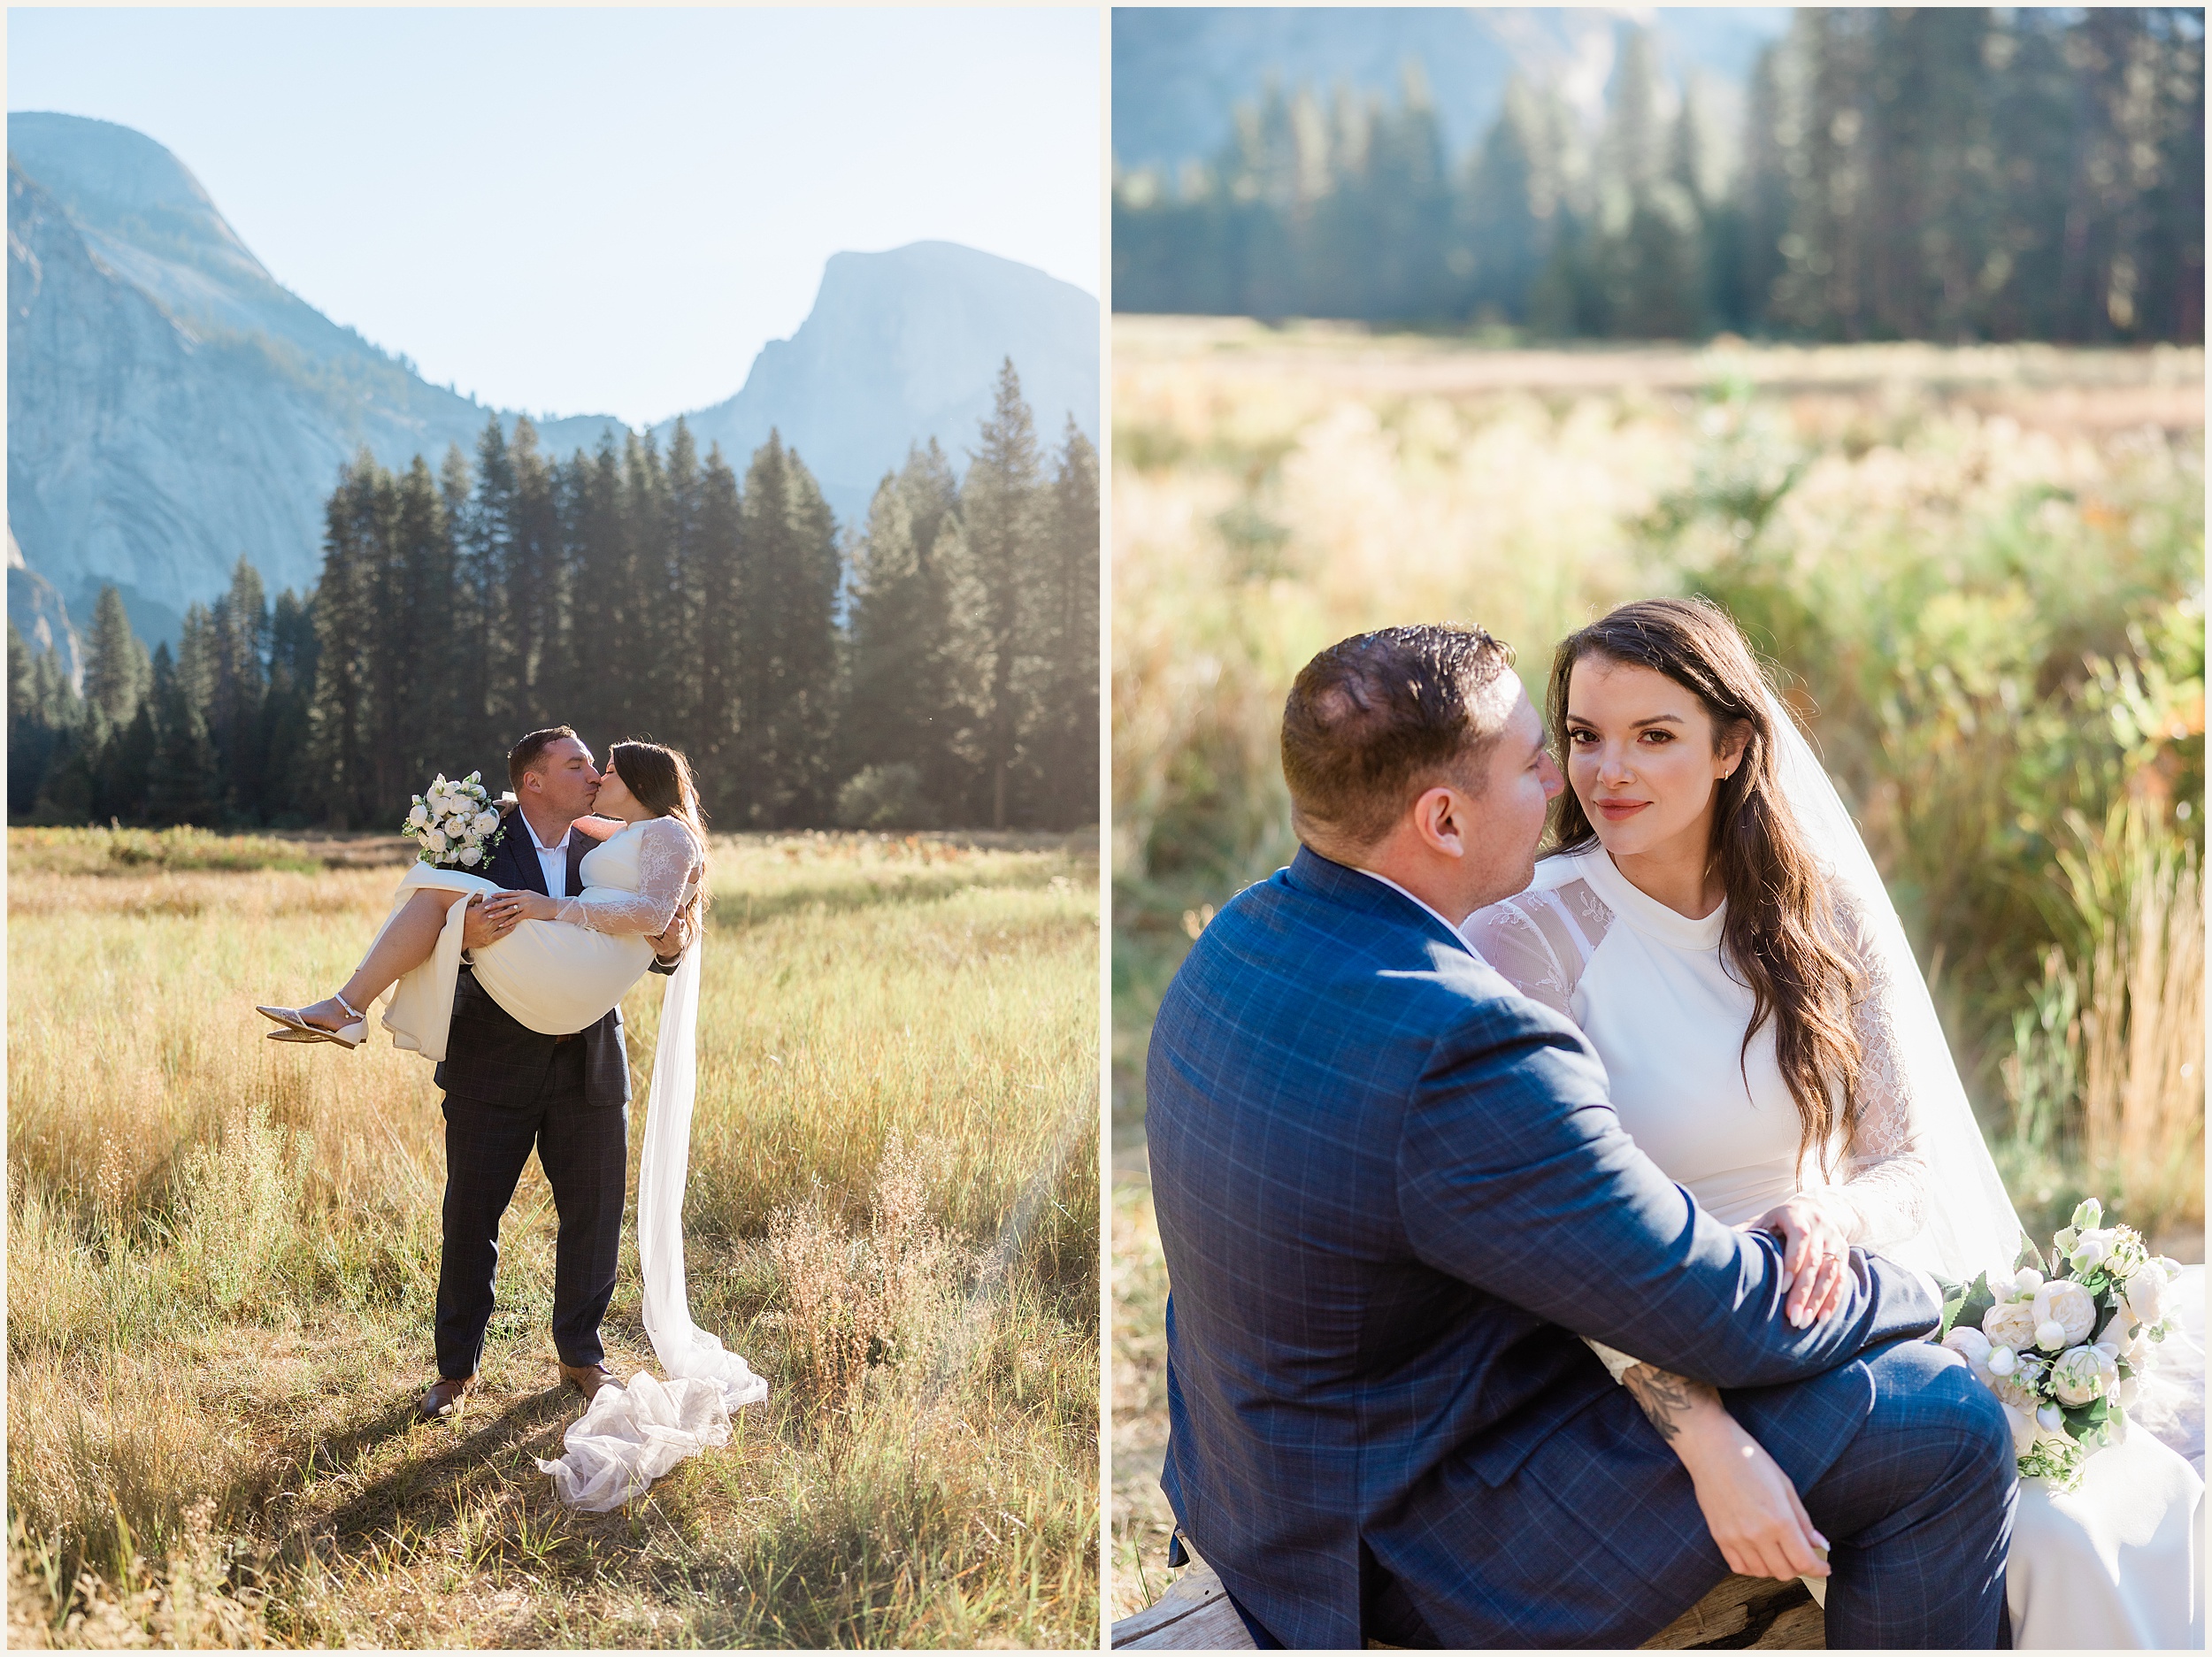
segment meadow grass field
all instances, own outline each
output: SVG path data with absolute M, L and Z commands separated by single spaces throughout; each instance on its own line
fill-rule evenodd
M 499 1300 L 476 1395 L 458 1423 L 419 1423 L 413 1401 L 431 1377 L 443 1130 L 430 1065 L 377 1035 L 359 1052 L 267 1042 L 255 1001 L 301 1001 L 343 978 L 387 910 L 398 867 L 328 868 L 300 840 L 19 829 L 9 832 L 8 1455 L 11 1645 L 1071 1646 L 1097 1638 L 1097 863 L 1091 837 L 718 837 L 703 967 L 698 1093 L 686 1222 L 692 1314 L 769 1378 L 769 1403 L 740 1413 L 731 1444 L 688 1461 L 628 1508 L 595 1516 L 564 1510 L 531 1458 L 553 1456 L 581 1400 L 557 1387 L 549 1332 L 554 1210 L 534 1161 L 503 1227 Z M 648 978 L 626 1000 L 634 1180 L 663 980 Z M 656 1367 L 641 1325 L 634 1235 L 627 1236 L 605 1338 L 618 1371 Z
M 1912 936 L 1977 1109 L 2024 1223 L 2045 1232 L 2091 1192 L 2183 1259 L 2203 1258 L 2203 357 L 2200 350 L 2085 351 L 2033 346 L 1669 346 L 1511 350 L 1336 326 L 1117 317 L 1111 509 L 1113 608 L 1113 1615 L 1146 1605 L 1165 1587 L 1164 1268 L 1146 1181 L 1141 1068 L 1154 1008 L 1185 952 L 1220 904 L 1293 853 L 1278 754 L 1281 701 L 1299 665 L 1333 640 L 1392 621 L 1477 620 L 1512 644 L 1537 704 L 1555 641 L 1610 605 L 1637 596 L 1704 593 L 1726 605 L 1771 662 L 1857 816 Z

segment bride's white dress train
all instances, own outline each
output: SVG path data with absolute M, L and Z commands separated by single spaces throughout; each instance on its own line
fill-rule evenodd
M 680 1223 L 696 1078 L 695 1047 L 701 950 L 695 945 L 666 983 L 649 1093 L 638 1192 L 638 1232 L 645 1326 L 668 1380 L 639 1373 L 623 1387 L 603 1386 L 565 1435 L 563 1457 L 539 1462 L 565 1503 L 589 1511 L 605 1511 L 633 1499 L 686 1457 L 728 1441 L 732 1412 L 767 1397 L 766 1381 L 690 1319 Z M 472 952 L 476 979 L 517 1022 L 542 1034 L 572 1034 L 597 1024 L 649 968 L 654 954 L 647 939 L 664 931 L 695 875 L 696 851 L 682 823 L 661 817 L 632 825 L 594 848 L 580 862 L 584 892 L 563 901 L 557 921 L 523 921 L 499 942 Z M 465 904 L 455 903 L 431 957 L 396 986 L 382 1021 L 396 1044 L 438 1061 L 445 1056 Z M 419 889 L 489 894 L 502 889 L 480 876 L 418 863 L 401 884 L 394 914 Z
M 1751 992 L 1728 974 L 1719 952 L 1725 908 L 1693 921 L 1640 892 L 1594 846 L 1543 862 L 1529 891 L 1469 918 L 1467 941 L 1518 989 L 1576 1020 L 1604 1061 L 1618 1118 L 1640 1147 L 1715 1217 L 1732 1225 L 1753 1219 L 1799 1189 L 1799 1116 L 1776 1062 L 1771 1020 L 1744 1053 Z M 2195 1326 L 2174 1340 L 2127 1442 L 2091 1455 L 2078 1489 L 2055 1496 L 2039 1480 L 2022 1481 L 2006 1585 L 2017 1648 L 2152 1649 L 2203 1645 L 2201 1269 L 2176 1287 L 2185 1308 L 2195 1303 Z M 1865 1056 L 1863 1122 L 1830 1188 L 1852 1206 L 1864 1242 L 1909 1264 L 1959 1275 L 1933 1233 L 1969 1231 L 1958 1211 L 1985 1200 L 1976 1177 L 1934 1182 L 1924 1144 L 1930 1114 L 1914 1096 L 1932 1069 L 1895 1015 L 1905 998 L 1881 994 L 1885 954 L 1873 935 L 1882 920 L 1847 908 L 1846 922 L 1876 983 L 1856 1024 Z M 1617 1373 L 1630 1360 L 1600 1350 Z

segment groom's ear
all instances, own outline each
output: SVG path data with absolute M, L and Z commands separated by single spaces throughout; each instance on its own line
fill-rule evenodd
M 1431 851 L 1456 858 L 1465 857 L 1469 847 L 1467 814 L 1470 803 L 1464 795 L 1448 785 L 1438 785 L 1423 791 L 1413 804 L 1412 814 L 1415 831 L 1424 846 Z

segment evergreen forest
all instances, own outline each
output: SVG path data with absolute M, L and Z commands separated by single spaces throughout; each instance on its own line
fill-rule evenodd
M 315 590 L 267 596 L 257 571 L 242 559 L 226 594 L 188 612 L 176 648 L 145 649 L 114 587 L 102 592 L 84 640 L 82 687 L 9 625 L 7 801 L 14 821 L 396 829 L 411 795 L 439 772 L 505 787 L 503 753 L 526 731 L 566 722 L 603 757 L 611 741 L 638 737 L 681 748 L 695 763 L 710 823 L 719 829 L 1075 827 L 1098 821 L 1099 512 L 1096 452 L 1071 419 L 1056 450 L 1041 443 L 1010 361 L 963 478 L 933 441 L 879 483 L 864 524 L 841 530 L 801 457 L 772 433 L 739 473 L 716 446 L 702 457 L 680 420 L 663 453 L 650 434 L 626 433 L 564 461 L 541 451 L 528 419 L 487 425 L 474 452 L 388 471 L 366 452 L 342 469 L 326 504 L 324 561 Z
M 1238 110 L 1235 136 L 1210 164 L 1118 174 L 1112 207 L 1114 304 L 1118 311 L 1333 318 L 1555 338 L 1690 339 L 1725 330 L 1763 339 L 2199 342 L 2203 338 L 2204 81 L 2201 9 L 1931 7 L 1801 10 L 1758 63 L 1733 119 L 1709 81 L 1670 87 L 1649 35 L 1624 23 L 1601 120 L 1592 126 L 1553 88 L 1511 82 L 1494 125 L 1471 153 L 1453 157 L 1417 73 L 1394 106 L 1371 96 L 1271 88 L 1259 105 Z

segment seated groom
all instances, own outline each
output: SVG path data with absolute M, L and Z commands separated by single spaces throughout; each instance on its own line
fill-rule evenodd
M 1812 1328 L 1791 1328 L 1775 1239 L 1721 1226 L 1659 1172 L 1617 1125 L 1599 1060 L 1571 1023 L 1510 989 L 1456 933 L 1469 913 L 1525 887 L 1557 773 L 1506 648 L 1479 629 L 1412 625 L 1348 639 L 1308 664 L 1287 698 L 1281 751 L 1301 850 L 1291 866 L 1236 896 L 1205 929 L 1164 998 L 1148 1050 L 1147 1130 L 1166 1267 L 1170 1442 L 1163 1483 L 1184 1533 L 1216 1569 L 1260 1646 L 1632 1646 L 1660 1630 L 1727 1575 L 1670 1437 L 1667 1390 L 1615 1386 L 1583 1335 L 1713 1387 L 1792 1480 L 1831 1549 L 1826 1628 L 1834 1647 L 1989 1647 L 1998 1640 L 2016 1471 L 2001 1408 L 1954 1354 L 1923 1341 L 1939 1313 L 1913 1273 L 1855 1249 L 1848 1300 Z

